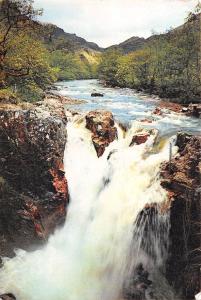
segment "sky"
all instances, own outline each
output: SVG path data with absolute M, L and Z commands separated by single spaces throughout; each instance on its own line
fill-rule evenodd
M 97 43 L 99 46 L 104 47 L 119 43 L 133 36 L 146 37 L 150 36 L 154 32 L 160 33 L 172 27 L 178 26 L 182 24 L 188 12 L 194 8 L 198 1 L 196 0 L 35 0 L 34 2 L 36 7 L 44 9 L 42 20 L 45 22 L 53 23 L 62 28 L 69 33 L 75 33 L 89 41 Z

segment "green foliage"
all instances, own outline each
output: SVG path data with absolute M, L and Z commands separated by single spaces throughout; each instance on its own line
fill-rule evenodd
M 163 97 L 170 98 L 176 101 L 187 103 L 200 101 L 201 95 L 201 75 L 200 28 L 200 15 L 195 14 L 181 27 L 166 34 L 156 36 L 143 48 L 130 54 L 123 56 L 116 51 L 109 51 L 103 55 L 99 68 L 99 78 L 111 85 L 117 85 L 123 87 L 128 87 L 157 94 Z
M 16 95 L 12 89 L 10 88 L 3 88 L 5 89 L 0 89 L 0 102 L 4 100 L 8 100 L 9 101 L 11 99 L 16 100 Z
M 114 86 L 118 85 L 118 79 L 117 72 L 118 74 L 119 61 L 122 55 L 120 51 L 115 49 L 111 49 L 107 51 L 102 55 L 100 63 L 98 69 L 99 78 L 102 80 L 103 80 L 108 84 L 112 86 Z
M 96 74 L 96 64 L 94 63 L 90 63 L 84 56 L 79 54 L 80 53 L 65 52 L 61 50 L 57 50 L 52 52 L 50 58 L 50 62 L 52 67 L 56 68 L 57 71 L 57 75 L 59 80 L 67 80 L 84 79 L 95 78 Z
M 47 86 L 53 82 L 56 78 L 54 69 L 49 66 L 49 53 L 39 39 L 37 33 L 37 24 L 34 20 L 35 17 L 40 14 L 40 11 L 34 11 L 31 0 L 20 0 L 16 1 L 8 0 L 3 0 L 0 4 L 1 8 L 0 17 L 1 15 L 0 24 L 0 87 L 5 90 L 8 91 L 12 90 L 14 94 L 18 96 L 22 100 L 31 102 L 39 100 Z
M 85 53 L 74 52 L 74 47 L 66 40 L 62 38 L 52 41 L 52 31 L 56 28 L 53 24 L 43 26 L 36 22 L 35 18 L 42 13 L 33 9 L 33 0 L 3 0 L 0 4 L 0 88 L 3 90 L 2 95 L 7 92 L 6 99 L 11 98 L 10 92 L 23 101 L 34 102 L 40 100 L 43 95 L 47 87 L 57 80 L 87 79 L 96 77 L 96 67 L 97 63 L 95 55 L 86 50 Z
M 9 49 L 8 53 L 4 61 L 4 65 L 6 69 L 13 70 L 25 70 L 26 74 L 23 76 L 17 76 L 16 72 L 14 76 L 8 74 L 6 80 L 7 85 L 11 86 L 23 101 L 27 101 L 31 102 L 36 101 L 43 95 L 43 91 L 47 88 L 46 87 L 56 80 L 56 71 L 50 67 L 49 62 L 49 53 L 41 43 L 34 36 L 32 37 L 26 33 L 20 33 L 15 39 L 11 39 L 8 45 Z

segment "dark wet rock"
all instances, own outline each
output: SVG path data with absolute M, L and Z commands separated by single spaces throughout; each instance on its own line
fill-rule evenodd
M 0 300 L 16 300 L 17 298 L 11 293 L 6 293 L 8 294 L 4 294 L 0 295 Z
M 145 118 L 146 119 L 141 119 L 140 122 L 145 123 L 153 123 L 153 119 Z
M 104 94 L 96 92 L 92 93 L 91 92 L 91 97 L 103 97 L 104 95 Z
M 201 137 L 189 135 L 184 133 L 179 133 L 177 137 L 178 155 L 172 159 L 171 164 L 167 163 L 163 165 L 161 174 L 162 176 L 162 186 L 167 189 L 169 195 L 170 219 L 170 244 L 169 255 L 167 263 L 167 276 L 169 281 L 174 287 L 177 292 L 181 292 L 186 299 L 194 299 L 194 295 L 200 291 L 200 251 L 201 241 L 200 237 L 201 211 L 201 205 L 200 201 L 201 197 Z
M 150 136 L 151 135 L 147 132 L 143 132 L 145 133 L 141 133 L 134 135 L 130 144 L 130 147 L 134 145 L 138 145 L 142 144 L 146 142 Z
M 183 111 L 187 116 L 191 116 L 197 118 L 201 118 L 201 104 L 191 104 Z
M 136 268 L 128 281 L 126 282 L 124 287 L 123 288 L 123 297 L 124 299 L 133 300 L 145 300 L 146 296 L 146 291 L 152 283 L 153 282 L 147 278 L 149 278 L 149 274 L 144 268 L 141 262 Z
M 156 107 L 154 111 L 153 112 L 154 115 L 157 115 L 162 116 L 163 114 L 162 110 L 160 109 L 162 108 Z
M 106 147 L 117 138 L 117 129 L 116 129 L 114 121 L 113 116 L 110 112 L 106 111 L 91 111 L 93 112 L 89 112 L 86 116 L 86 128 L 90 130 L 92 133 L 92 140 L 97 153 L 98 157 L 102 156 L 104 152 Z
M 0 186 L 0 256 L 14 256 L 14 248 L 20 248 L 28 250 L 44 242 L 55 229 L 58 226 L 64 222 L 66 213 L 66 206 L 68 199 L 68 192 L 67 183 L 63 167 L 63 159 L 66 140 L 66 125 L 62 110 L 53 116 L 50 110 L 36 108 L 31 110 L 1 110 L 0 113 Z

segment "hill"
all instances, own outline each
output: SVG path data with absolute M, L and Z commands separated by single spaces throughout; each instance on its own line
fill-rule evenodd
M 95 43 L 86 41 L 84 38 L 80 37 L 75 34 L 65 32 L 64 30 L 55 25 L 51 24 L 41 24 L 43 29 L 43 38 L 46 44 L 50 47 L 52 47 L 58 50 L 77 51 L 82 49 L 87 50 L 89 49 L 95 51 L 102 52 L 100 51 L 104 50 Z
M 111 86 L 127 87 L 153 94 L 158 95 L 163 98 L 170 99 L 173 101 L 186 104 L 191 103 L 201 103 L 201 76 L 200 49 L 201 15 L 197 13 L 190 13 L 184 24 L 163 34 L 154 35 L 137 44 L 138 38 L 134 38 L 127 41 L 116 46 L 110 47 L 110 51 L 104 53 L 99 67 L 99 78 Z M 114 50 L 123 49 L 123 53 Z M 127 48 L 120 48 L 122 45 Z
M 144 47 L 146 40 L 147 39 L 134 36 L 121 43 L 117 45 L 113 45 L 107 48 L 106 49 L 106 50 L 113 49 L 117 49 L 121 51 L 122 53 L 127 54 L 134 51 L 138 50 Z

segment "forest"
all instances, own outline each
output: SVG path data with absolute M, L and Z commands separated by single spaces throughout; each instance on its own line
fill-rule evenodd
M 168 98 L 181 103 L 199 102 L 201 98 L 201 62 L 200 53 L 201 40 L 200 35 L 201 31 L 200 16 L 200 11 L 201 7 L 199 3 L 193 12 L 188 15 L 184 25 L 178 28 L 169 30 L 167 33 L 152 36 L 148 41 L 143 48 L 124 56 L 118 49 L 111 49 L 107 52 L 103 54 L 99 68 L 99 78 L 104 81 L 109 85 L 114 86 L 127 87 L 158 95 L 163 98 Z
M 163 34 L 156 34 L 149 38 L 142 48 L 124 55 L 118 48 L 113 48 L 100 52 L 89 49 L 76 49 L 76 43 L 71 43 L 63 37 L 54 38 L 55 25 L 49 24 L 43 24 L 38 21 L 43 11 L 34 9 L 32 0 L 1 0 L 0 6 L 0 99 L 7 97 L 14 100 L 19 99 L 30 102 L 38 101 L 44 94 L 45 90 L 58 80 L 66 80 L 98 78 L 111 86 L 127 87 L 152 94 L 178 102 L 183 103 L 199 102 L 201 97 L 201 42 L 200 3 L 196 6 L 195 10 L 189 14 L 184 24 Z
M 18 100 L 32 102 L 37 101 L 44 95 L 44 91 L 54 83 L 59 80 L 85 79 L 94 77 L 96 72 L 97 57 L 86 50 L 74 51 L 73 46 L 61 38 L 53 41 L 51 36 L 54 30 L 54 25 L 44 25 L 37 20 L 42 15 L 43 11 L 34 9 L 32 0 L 19 0 L 15 1 L 9 0 L 4 0 L 0 2 L 0 99 L 9 98 L 10 101 L 16 101 Z

